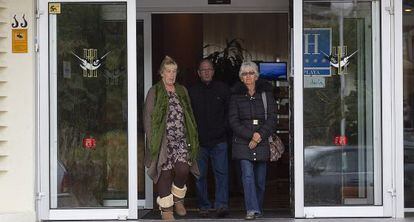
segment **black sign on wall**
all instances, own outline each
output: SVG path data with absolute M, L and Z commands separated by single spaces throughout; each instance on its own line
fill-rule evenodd
M 231 0 L 208 0 L 208 4 L 231 4 Z

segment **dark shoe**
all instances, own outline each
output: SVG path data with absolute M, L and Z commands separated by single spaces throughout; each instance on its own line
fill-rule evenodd
M 229 213 L 228 209 L 226 208 L 220 208 L 218 209 L 217 209 L 216 213 L 217 217 L 222 218 L 226 217 Z
M 209 213 L 208 209 L 200 209 L 199 212 L 199 217 L 204 218 L 208 218 L 209 217 Z
M 245 219 L 246 220 L 255 220 L 256 218 L 255 213 L 254 212 L 250 212 L 246 214 Z
M 263 216 L 263 214 L 261 213 L 255 213 L 255 218 L 262 218 Z

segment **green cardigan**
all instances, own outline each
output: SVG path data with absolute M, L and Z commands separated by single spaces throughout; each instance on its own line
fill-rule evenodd
M 166 119 L 168 104 L 168 96 L 165 88 L 162 81 L 159 81 L 155 86 L 155 101 L 154 110 L 151 115 L 151 119 L 152 133 L 150 144 L 150 152 L 152 158 L 156 157 L 159 153 L 162 139 L 166 129 Z M 175 89 L 178 96 L 179 101 L 183 109 L 184 113 L 185 134 L 186 134 L 187 147 L 192 162 L 196 161 L 198 153 L 199 148 L 199 144 L 196 121 L 193 114 L 189 97 L 185 90 L 184 86 L 175 83 Z

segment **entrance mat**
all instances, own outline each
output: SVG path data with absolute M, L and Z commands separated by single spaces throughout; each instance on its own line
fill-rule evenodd
M 241 210 L 230 210 L 229 215 L 228 215 L 224 218 L 217 218 L 214 211 L 210 212 L 210 214 L 208 218 L 203 218 L 199 217 L 198 212 L 197 210 L 188 210 L 186 216 L 184 217 L 180 217 L 175 215 L 176 219 L 182 219 L 191 220 L 198 219 L 202 220 L 209 219 L 219 220 L 222 219 L 227 219 L 244 220 L 244 219 L 246 212 Z M 292 217 L 289 209 L 277 209 L 273 210 L 265 210 L 262 218 L 264 219 L 279 218 L 290 218 Z M 159 210 L 139 210 L 138 213 L 139 217 L 138 218 L 140 219 L 157 220 L 161 219 Z

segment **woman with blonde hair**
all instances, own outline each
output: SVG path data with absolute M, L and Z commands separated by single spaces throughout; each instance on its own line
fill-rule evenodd
M 182 216 L 186 215 L 186 210 L 184 206 L 184 198 L 187 190 L 186 183 L 190 170 L 195 176 L 199 175 L 196 159 L 198 152 L 199 143 L 196 124 L 192 110 L 190 100 L 186 88 L 176 82 L 178 64 L 170 57 L 166 55 L 161 64 L 159 70 L 162 79 L 150 89 L 147 95 L 144 107 L 144 125 L 146 136 L 146 151 L 145 164 L 148 169 L 148 174 L 157 186 L 158 192 L 157 203 L 159 206 L 163 220 L 174 220 L 174 210 L 178 215 Z

